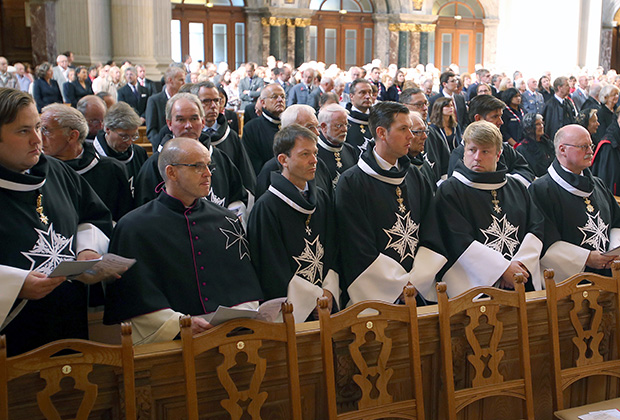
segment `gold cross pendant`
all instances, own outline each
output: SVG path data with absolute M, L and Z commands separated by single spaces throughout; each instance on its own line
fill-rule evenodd
M 403 202 L 404 202 L 404 199 L 402 197 L 402 190 L 399 188 L 401 187 L 396 187 L 397 201 L 399 204 L 398 209 L 401 213 L 405 213 L 406 209 L 406 208 Z
M 493 197 L 492 202 L 494 206 L 494 210 L 496 213 L 500 213 L 501 212 L 501 208 L 499 205 L 499 201 L 497 198 L 497 192 L 494 190 L 492 190 L 491 193 Z
M 48 224 L 48 217 L 43 213 L 42 198 L 42 194 L 39 194 L 37 198 L 36 208 L 36 212 L 39 214 L 39 218 L 42 223 L 44 224 Z

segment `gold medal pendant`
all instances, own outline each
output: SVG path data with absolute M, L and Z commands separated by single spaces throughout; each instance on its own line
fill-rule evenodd
M 364 125 L 360 125 L 360 132 L 363 134 L 367 133 L 366 132 L 365 127 L 364 129 Z
M 594 211 L 594 207 L 591 203 L 591 202 L 588 197 L 584 197 L 584 202 L 586 205 L 586 210 L 590 213 L 592 213 Z
M 39 214 L 39 218 L 42 223 L 44 224 L 48 224 L 48 217 L 43 213 L 42 198 L 42 194 L 39 194 L 37 198 L 36 208 L 36 212 Z
M 497 191 L 493 190 L 492 189 L 491 193 L 493 197 L 494 198 L 490 201 L 493 203 L 494 207 L 494 211 L 499 214 L 500 212 L 501 214 L 501 208 L 499 205 L 499 201 L 497 198 Z
M 306 234 L 310 236 L 312 233 L 312 231 L 309 225 L 311 218 L 312 214 L 309 214 L 307 218 L 305 224 L 305 228 Z
M 334 155 L 336 163 L 337 168 L 342 168 L 343 165 L 342 165 L 341 161 L 340 152 L 334 152 Z
M 398 210 L 402 213 L 404 214 L 406 210 L 406 208 L 404 204 L 403 205 L 404 200 L 402 197 L 402 191 L 400 187 L 396 187 L 397 201 L 399 203 Z

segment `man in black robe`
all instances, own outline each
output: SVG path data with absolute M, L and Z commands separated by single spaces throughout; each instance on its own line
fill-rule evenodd
M 502 134 L 496 126 L 486 121 L 478 121 L 469 125 L 464 133 L 465 151 L 463 161 L 459 161 L 451 177 L 439 186 L 436 196 L 436 206 L 439 216 L 439 224 L 448 256 L 448 262 L 443 280 L 447 284 L 449 296 L 454 297 L 476 286 L 495 286 L 507 289 L 514 289 L 514 275 L 521 272 L 527 280 L 526 289 L 531 290 L 542 290 L 542 283 L 539 260 L 543 245 L 543 218 L 532 202 L 525 186 L 515 179 L 507 176 L 504 168 L 498 169 L 497 164 L 503 149 Z
M 112 220 L 108 210 L 85 180 L 59 160 L 41 155 L 40 121 L 38 111 L 31 96 L 16 89 L 0 89 L 0 211 L 4 220 L 0 225 L 0 277 L 2 281 L 0 288 L 0 334 L 6 335 L 9 355 L 19 354 L 55 340 L 65 338 L 88 338 L 86 286 L 78 281 L 69 281 L 62 277 L 48 277 L 61 261 L 94 259 L 107 251 L 108 237 L 112 229 Z
M 577 112 L 573 103 L 569 96 L 570 88 L 567 77 L 562 76 L 555 79 L 553 84 L 555 92 L 554 96 L 549 99 L 545 104 L 542 113 L 545 125 L 545 133 L 548 137 L 553 139 L 557 131 L 564 126 L 575 123 L 575 119 Z
M 103 128 L 103 122 L 107 109 L 106 103 L 98 95 L 86 95 L 78 101 L 76 108 L 85 118 L 88 124 L 89 130 L 87 137 L 86 136 L 87 141 L 92 143 L 97 135 Z
M 256 178 L 250 159 L 237 133 L 229 125 L 224 114 L 220 113 L 221 105 L 221 96 L 216 86 L 210 82 L 206 81 L 194 84 L 190 90 L 190 93 L 195 94 L 200 101 L 205 113 L 205 126 L 202 130 L 209 138 L 211 144 L 227 154 L 240 172 L 244 186 L 253 194 L 255 190 Z
M 547 174 L 533 182 L 529 189 L 534 202 L 542 212 L 545 218 L 545 248 L 541 262 L 542 268 L 552 268 L 555 272 L 555 280 L 559 282 L 584 270 L 595 271 L 610 275 L 609 267 L 615 256 L 604 256 L 603 253 L 620 246 L 620 209 L 613 196 L 600 179 L 592 175 L 589 169 L 591 165 L 594 146 L 587 129 L 573 123 L 557 131 L 554 141 L 556 158 L 548 170 Z
M 136 207 L 156 198 L 160 191 L 163 180 L 157 166 L 160 151 L 166 142 L 175 137 L 189 137 L 201 142 L 209 150 L 211 158 L 216 169 L 212 176 L 210 184 L 212 188 L 207 197 L 211 201 L 229 209 L 245 219 L 248 200 L 248 194 L 243 184 L 240 173 L 230 159 L 225 153 L 211 145 L 208 135 L 202 132 L 204 124 L 204 110 L 197 96 L 190 93 L 183 92 L 172 97 L 166 107 L 167 124 L 172 134 L 164 137 L 160 146 L 147 161 L 137 176 L 135 201 Z
M 426 141 L 428 136 L 428 129 L 425 121 L 420 113 L 413 111 L 410 115 L 412 122 L 412 128 L 413 138 L 410 144 L 408 152 L 408 156 L 411 162 L 410 170 L 414 171 L 418 170 L 429 184 L 433 192 L 435 192 L 440 181 L 440 180 L 433 168 L 435 164 L 429 161 L 426 155 L 425 150 Z
M 111 212 L 113 221 L 117 221 L 133 208 L 133 200 L 124 165 L 115 159 L 99 155 L 90 144 L 85 143 L 85 137 L 88 132 L 88 126 L 82 114 L 75 109 L 61 104 L 52 104 L 43 108 L 41 129 L 43 144 L 43 153 L 63 161 L 84 178 L 106 205 Z
M 243 131 L 242 142 L 249 156 L 256 175 L 258 175 L 264 164 L 273 157 L 273 139 L 275 135 L 280 128 L 280 116 L 285 109 L 286 96 L 281 86 L 277 84 L 271 84 L 262 89 L 258 100 L 261 104 L 262 108 L 262 113 L 260 117 L 253 119 L 243 127 Z
M 343 304 L 372 299 L 393 302 L 398 300 L 405 285 L 411 283 L 417 288 L 419 298 L 436 301 L 435 276 L 446 261 L 443 252 L 432 200 L 433 191 L 418 171 L 409 171 L 410 161 L 407 153 L 413 137 L 409 110 L 404 105 L 392 102 L 382 102 L 373 107 L 370 114 L 369 123 L 376 145 L 363 152 L 356 166 L 349 169 L 340 177 L 335 196 L 337 235 L 340 247 L 341 291 L 349 296 L 342 299 Z
M 335 223 L 331 201 L 327 193 L 313 183 L 317 165 L 317 135 L 296 123 L 279 131 L 274 140 L 274 152 L 282 172 L 272 172 L 270 189 L 257 201 L 248 221 L 248 237 L 253 264 L 257 272 L 266 300 L 286 296 L 293 305 L 296 322 L 304 322 L 317 306 L 317 298 L 324 296 L 332 297 L 337 304 L 339 297 L 339 277 L 334 269 L 336 252 L 335 237 Z
M 210 328 L 210 324 L 199 316 L 215 311 L 219 305 L 256 308 L 262 295 L 257 278 L 251 263 L 247 242 L 240 220 L 234 213 L 203 198 L 209 193 L 212 166 L 210 151 L 201 143 L 189 138 L 176 138 L 168 141 L 159 155 L 158 165 L 166 186 L 158 198 L 131 212 L 119 221 L 110 240 L 110 252 L 137 259 L 137 263 L 124 274 L 123 278 L 107 286 L 104 323 L 111 324 L 131 319 L 133 330 L 133 339 L 135 344 L 172 340 L 179 334 L 179 317 L 185 314 L 192 314 L 192 332 L 198 333 Z
M 616 115 L 615 118 L 608 127 L 603 137 L 598 143 L 593 158 L 592 172 L 595 176 L 599 177 L 614 195 L 620 195 L 620 125 L 618 122 L 620 115 Z
M 319 128 L 320 132 L 318 142 L 318 157 L 327 166 L 333 189 L 335 189 L 341 174 L 357 163 L 358 157 L 358 150 L 344 140 L 346 140 L 349 125 L 347 120 L 348 112 L 345 108 L 337 104 L 331 104 L 321 109 L 318 116 Z
M 357 149 L 358 155 L 368 148 L 368 143 L 373 139 L 368 125 L 369 111 L 373 104 L 371 83 L 368 80 L 359 78 L 353 81 L 350 86 L 350 102 L 345 106 L 349 112 L 348 119 L 350 126 L 347 134 L 346 141 Z
M 100 131 L 94 141 L 93 146 L 96 152 L 101 156 L 113 158 L 125 165 L 126 172 L 128 181 L 133 195 L 135 191 L 135 179 L 141 168 L 148 158 L 147 152 L 140 146 L 133 143 L 139 138 L 138 129 L 140 125 L 140 118 L 128 104 L 122 102 L 114 105 L 109 109 L 104 118 L 104 131 Z
M 502 101 L 490 95 L 478 95 L 470 102 L 469 117 L 472 122 L 483 120 L 493 123 L 499 128 L 503 124 L 502 117 L 503 111 L 506 106 Z M 498 164 L 499 168 L 506 168 L 508 176 L 516 178 L 527 187 L 534 180 L 535 176 L 524 157 L 511 146 L 504 141 Z M 450 177 L 458 161 L 462 161 L 464 153 L 464 145 L 462 144 L 451 152 L 448 173 Z

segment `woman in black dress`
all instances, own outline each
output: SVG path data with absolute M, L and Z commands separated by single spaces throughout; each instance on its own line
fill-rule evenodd
M 555 92 L 551 84 L 550 78 L 546 76 L 542 76 L 539 81 L 538 85 L 539 87 L 539 91 L 543 96 L 544 101 L 545 103 L 551 98 L 554 96 Z
M 57 82 L 52 79 L 53 73 L 52 67 L 48 62 L 44 62 L 38 66 L 35 72 L 36 80 L 34 81 L 33 94 L 38 111 L 40 114 L 42 112 L 42 108 L 51 103 L 63 103 L 63 99 Z
M 521 93 L 515 88 L 508 88 L 502 94 L 502 100 L 507 105 L 503 112 L 502 118 L 503 123 L 500 129 L 503 137 L 503 141 L 508 143 L 514 147 L 523 140 L 523 131 L 522 124 L 524 113 L 521 107 Z

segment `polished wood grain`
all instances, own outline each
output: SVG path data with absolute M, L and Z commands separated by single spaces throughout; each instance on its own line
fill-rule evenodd
M 325 388 L 329 420 L 344 420 L 384 418 L 417 419 L 424 419 L 424 407 L 416 305 L 415 304 L 415 288 L 409 285 L 404 288 L 405 305 L 396 305 L 375 301 L 364 301 L 351 306 L 338 313 L 330 315 L 329 298 L 325 297 L 319 299 L 319 314 L 323 360 L 323 371 L 326 383 Z M 338 413 L 337 393 L 336 384 L 337 379 L 334 358 L 334 337 L 342 331 L 346 331 L 355 336 L 348 346 L 350 358 L 357 373 L 348 372 L 344 369 L 338 369 L 339 377 L 350 377 L 361 391 L 361 395 L 354 410 Z M 388 364 L 394 349 L 392 338 L 387 335 L 388 323 L 400 323 L 400 328 L 408 333 L 409 358 L 407 369 L 413 390 L 413 398 L 399 400 L 389 391 L 388 386 L 395 372 Z M 378 347 L 376 351 L 370 350 L 374 347 Z
M 96 403 L 100 387 L 88 378 L 96 364 L 122 368 L 125 414 L 126 419 L 136 419 L 134 371 L 134 359 L 130 324 L 122 324 L 121 329 L 121 346 L 107 345 L 84 340 L 59 340 L 20 355 L 7 358 L 5 336 L 0 336 L 0 420 L 14 419 L 17 413 L 12 413 L 9 418 L 7 383 L 17 378 L 34 373 L 31 377 L 37 377 L 45 382 L 44 387 L 35 393 L 39 414 L 32 418 L 44 418 L 50 420 L 59 420 L 64 417 L 79 420 L 89 419 Z M 64 389 L 61 383 L 68 378 L 73 380 L 73 394 L 78 396 L 72 404 L 52 399 L 57 394 L 61 394 Z M 67 412 L 72 413 L 71 417 L 67 417 Z M 26 393 L 26 389 L 22 388 L 22 392 Z M 32 408 L 31 413 L 37 412 Z
M 180 341 L 135 346 L 136 399 L 139 419 L 187 419 L 185 398 L 186 390 Z M 551 356 L 545 291 L 526 292 L 526 299 L 535 414 L 537 420 L 553 419 L 552 372 L 553 360 Z M 302 414 L 305 420 L 323 420 L 328 418 L 318 321 L 295 325 L 300 378 Z M 417 307 L 425 419 L 445 420 L 445 400 L 442 396 L 438 306 Z M 268 342 L 258 352 L 273 363 L 267 370 L 263 381 L 270 395 L 263 409 L 265 419 L 290 420 L 288 371 L 284 346 Z M 228 397 L 219 383 L 216 370 L 222 356 L 210 351 L 196 357 L 196 372 L 199 410 L 208 419 L 222 420 L 230 418 L 219 402 Z M 408 365 L 409 355 L 408 332 L 397 326 L 387 326 L 386 335 L 392 339 L 392 359 L 387 366 L 394 370 L 388 389 L 397 401 L 412 395 L 411 377 Z M 343 379 L 336 384 L 336 399 L 340 411 L 354 411 L 362 391 L 350 377 L 356 370 L 348 353 L 348 345 L 353 338 L 351 333 L 334 337 L 335 369 L 343 374 Z M 122 385 L 120 371 L 102 367 L 91 374 L 92 380 L 99 384 L 99 397 L 91 415 L 92 419 L 119 419 L 118 400 Z M 44 382 L 30 375 L 9 382 L 9 411 L 12 420 L 35 420 L 41 418 L 33 392 L 42 389 Z M 506 420 L 523 418 L 521 400 L 491 397 L 472 404 L 459 413 L 459 419 L 492 420 Z M 496 317 L 502 322 L 504 331 L 501 346 L 504 354 L 499 370 L 508 377 L 517 377 L 520 372 L 518 326 L 514 309 L 501 308 Z M 565 394 L 566 404 L 572 406 L 599 401 L 606 398 L 606 394 L 619 391 L 617 384 L 608 381 L 601 383 L 591 379 L 577 382 Z M 604 335 L 601 344 L 601 351 L 606 359 L 616 354 L 615 303 L 610 295 L 604 293 L 598 301 L 604 311 L 600 328 Z M 466 358 L 472 353 L 463 330 L 453 332 L 454 376 L 457 388 L 471 379 L 475 373 Z M 574 334 L 570 325 L 571 302 L 563 300 L 558 303 L 558 321 L 561 345 L 571 345 Z M 117 326 L 102 326 L 100 313 L 91 317 L 91 339 L 106 341 L 117 337 Z M 67 407 L 75 404 L 76 398 L 68 397 L 62 400 Z M 465 316 L 457 316 L 455 321 L 467 322 Z M 562 360 L 573 355 L 562 354 Z
M 490 287 L 477 287 L 451 299 L 447 298 L 446 283 L 437 284 L 440 330 L 441 352 L 443 370 L 445 405 L 448 419 L 456 420 L 458 412 L 475 402 L 490 397 L 513 397 L 522 401 L 524 415 L 529 420 L 534 420 L 533 396 L 531 374 L 525 295 L 522 275 L 517 275 L 515 281 L 515 291 L 507 291 Z M 513 379 L 501 372 L 505 351 L 499 347 L 504 334 L 504 322 L 497 317 L 502 307 L 515 308 L 517 316 L 513 318 L 517 325 L 519 345 L 519 376 Z M 453 349 L 453 329 L 460 330 L 471 350 L 466 359 L 473 371 L 473 377 L 459 388 L 455 389 L 454 354 L 461 351 Z M 461 313 L 469 320 L 466 324 L 452 321 Z
M 545 270 L 545 277 L 548 306 L 550 349 L 552 355 L 553 391 L 554 410 L 562 410 L 574 404 L 565 404 L 566 390 L 584 378 L 607 376 L 620 379 L 620 361 L 608 351 L 609 343 L 604 343 L 606 336 L 604 324 L 613 324 L 615 345 L 616 351 L 620 346 L 620 275 L 620 262 L 613 262 L 612 267 L 612 278 L 590 273 L 584 273 L 573 276 L 556 285 L 553 270 Z M 569 314 L 569 326 L 561 331 L 558 304 L 562 299 L 572 304 Z M 613 390 L 614 394 L 606 393 L 605 398 L 617 397 L 617 383 Z M 608 306 L 607 318 L 604 322 L 605 311 L 603 306 Z M 605 382 L 598 378 L 594 379 L 605 387 Z M 570 341 L 561 338 L 570 334 Z M 605 303 L 602 298 L 604 294 L 607 298 Z

